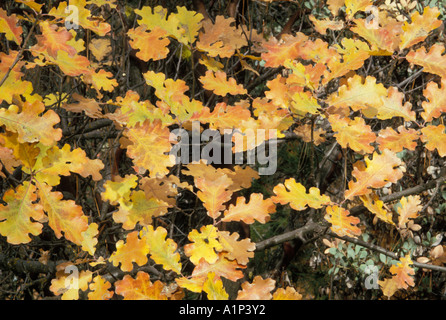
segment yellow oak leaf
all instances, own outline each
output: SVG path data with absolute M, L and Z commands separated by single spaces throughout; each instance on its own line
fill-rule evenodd
M 41 203 L 36 203 L 37 198 L 36 191 L 36 187 L 26 180 L 23 184 L 18 186 L 15 191 L 12 189 L 6 191 L 3 197 L 3 201 L 6 202 L 6 205 L 0 204 L 0 234 L 6 237 L 7 241 L 12 244 L 17 244 L 28 243 L 32 240 L 29 235 L 30 234 L 35 236 L 39 235 L 42 231 L 43 226 L 40 222 L 44 217 L 43 207 Z
M 168 128 L 163 126 L 160 119 L 156 119 L 152 121 L 147 120 L 142 123 L 138 123 L 133 127 L 124 129 L 124 135 L 128 140 L 130 142 L 127 147 L 127 154 L 133 161 L 136 166 L 149 170 L 151 177 L 164 176 L 170 171 L 166 168 L 175 165 L 175 161 L 174 156 L 165 154 L 171 150 L 171 143 L 169 142 L 170 132 Z
M 273 295 L 272 300 L 302 300 L 302 295 L 295 290 L 294 288 L 289 286 L 285 289 L 283 288 L 279 288 L 275 291 Z
M 411 110 L 412 104 L 408 101 L 403 104 L 402 102 L 405 97 L 403 93 L 398 91 L 397 87 L 389 87 L 387 96 L 381 96 L 382 104 L 377 107 L 378 108 L 370 107 L 362 111 L 364 115 L 369 118 L 376 117 L 381 120 L 385 120 L 390 119 L 394 117 L 402 117 L 406 121 L 416 121 L 416 117 L 415 112 Z
M 57 51 L 57 57 L 53 58 L 50 56 L 45 56 L 49 64 L 56 64 L 65 75 L 74 77 L 77 76 L 90 74 L 90 69 L 88 68 L 90 65 L 90 61 L 84 56 L 78 55 L 70 56 L 68 52 L 64 51 Z
M 446 139 L 445 126 L 441 124 L 437 125 L 438 126 L 430 125 L 421 129 L 421 134 L 420 138 L 422 142 L 426 143 L 425 148 L 431 151 L 437 150 L 440 157 L 446 157 Z
M 366 11 L 369 6 L 373 5 L 373 1 L 369 0 L 345 0 L 346 11 L 347 19 L 351 20 L 355 14 L 359 11 Z
M 268 278 L 264 279 L 260 276 L 256 276 L 251 283 L 245 281 L 241 286 L 241 290 L 239 290 L 237 296 L 236 300 L 271 300 L 273 296 L 272 297 L 271 291 L 275 289 L 275 284 L 276 284 L 275 280 Z
M 34 103 L 26 102 L 23 105 L 21 109 L 16 105 L 12 105 L 7 109 L 4 108 L 0 109 L 0 125 L 6 125 L 6 130 L 18 133 L 18 143 L 31 142 L 29 143 L 40 142 L 46 146 L 52 145 L 62 137 L 62 129 L 53 127 L 60 122 L 59 116 L 52 110 L 45 111 L 45 107 L 43 103 L 39 101 L 35 101 Z
M 109 92 L 111 92 L 118 86 L 118 82 L 114 79 L 112 73 L 104 70 L 105 69 L 101 69 L 97 72 L 93 71 L 88 73 L 82 76 L 82 81 L 87 84 L 91 84 L 94 89 L 99 93 L 102 90 Z
M 130 29 L 127 33 L 131 40 L 129 42 L 133 49 L 137 50 L 136 56 L 142 60 L 147 62 L 150 60 L 157 61 L 166 58 L 169 52 L 168 46 L 170 41 L 167 37 L 167 32 L 163 29 L 159 27 L 154 27 L 148 33 L 146 30 L 146 26 L 145 25 L 132 29 Z
M 263 195 L 260 193 L 252 193 L 248 203 L 245 203 L 246 200 L 245 197 L 238 197 L 235 205 L 231 204 L 228 209 L 224 213 L 224 217 L 220 220 L 225 222 L 236 221 L 242 221 L 247 224 L 252 224 L 256 220 L 262 223 L 267 223 L 270 219 L 270 214 L 275 212 L 276 207 L 272 199 L 263 199 Z
M 419 195 L 414 196 L 410 196 L 401 198 L 400 205 L 397 209 L 398 215 L 398 228 L 406 228 L 406 225 L 409 221 L 409 219 L 416 219 L 419 215 L 419 213 L 422 209 L 420 197 Z
M 178 13 L 173 15 L 178 19 L 179 23 L 178 25 L 179 29 L 178 33 L 182 36 L 176 39 L 187 45 L 194 43 L 202 26 L 203 15 L 194 11 L 187 10 L 187 8 L 183 7 L 177 6 Z
M 410 285 L 412 288 L 415 284 L 414 279 L 411 275 L 415 275 L 415 270 L 409 266 L 413 263 L 408 253 L 405 257 L 401 257 L 399 262 L 391 267 L 390 270 L 393 276 L 392 279 L 396 282 L 399 289 L 407 289 Z
M 51 281 L 50 290 L 56 295 L 62 295 L 61 298 L 63 300 L 79 300 L 79 290 L 85 291 L 88 289 L 88 285 L 91 281 L 93 272 L 88 270 L 77 271 L 77 269 L 70 269 L 70 267 L 77 268 L 74 264 L 69 264 L 63 269 L 56 272 L 56 278 Z
M 55 191 L 51 191 L 51 187 L 44 183 L 38 183 L 38 195 L 44 211 L 45 211 L 48 217 L 48 224 L 54 232 L 57 238 L 59 239 L 63 236 L 67 239 L 78 245 L 83 245 L 84 237 L 83 233 L 88 229 L 88 218 L 84 214 L 81 206 L 77 205 L 73 200 L 62 200 L 63 196 L 61 192 Z
M 398 289 L 398 286 L 396 281 L 392 278 L 387 278 L 383 280 L 379 280 L 378 283 L 384 295 L 389 298 L 393 296 Z
M 325 19 L 321 20 L 317 19 L 314 15 L 310 15 L 309 18 L 310 20 L 314 25 L 317 32 L 323 35 L 326 35 L 326 31 L 327 29 L 334 30 L 341 30 L 344 28 L 344 24 L 342 20 L 333 20 Z
M 111 283 L 109 282 L 100 275 L 97 275 L 89 285 L 90 292 L 88 294 L 88 299 L 91 300 L 110 300 L 112 297 L 114 293 L 108 289 L 112 288 L 111 287 Z
M 103 184 L 104 190 L 101 195 L 104 201 L 110 201 L 111 205 L 116 205 L 124 198 L 128 198 L 130 194 L 132 189 L 135 189 L 138 184 L 137 181 L 138 177 L 134 174 L 130 174 L 123 177 L 118 176 L 113 180 L 108 180 Z
M 7 157 L 2 159 L 4 165 L 9 169 L 8 172 L 11 172 L 12 167 L 17 167 L 21 164 L 24 164 L 23 170 L 28 173 L 32 172 L 32 169 L 36 163 L 38 157 L 41 151 L 40 150 L 37 142 L 33 143 L 22 143 L 18 142 L 18 134 L 11 132 L 5 132 L 4 134 L 0 134 L 0 138 L 3 142 L 4 149 L 2 148 L 6 154 L 3 154 Z M 10 156 L 12 152 L 13 157 Z M 7 161 L 3 161 L 4 160 L 9 160 Z
M 205 89 L 213 91 L 216 95 L 225 96 L 228 94 L 235 95 L 242 94 L 246 94 L 247 92 L 241 84 L 237 84 L 235 79 L 231 77 L 229 80 L 226 79 L 227 77 L 226 73 L 222 71 L 215 72 L 208 70 L 205 75 L 199 78 Z
M 192 243 L 186 244 L 184 247 L 184 251 L 187 256 L 190 257 L 191 262 L 197 266 L 202 258 L 207 262 L 211 264 L 215 263 L 219 257 L 217 252 L 221 251 L 223 247 L 218 239 L 218 233 L 216 227 L 212 225 L 201 226 L 200 231 L 198 231 L 195 229 L 189 233 L 188 238 Z
M 126 241 L 120 239 L 116 244 L 116 251 L 110 256 L 109 260 L 113 265 L 117 267 L 120 265 L 121 270 L 125 272 L 129 272 L 133 270 L 133 262 L 140 266 L 147 264 L 148 260 L 149 247 L 147 243 L 147 239 L 144 236 L 140 238 L 138 237 L 139 231 L 134 231 L 126 235 Z
M 141 236 L 145 239 L 147 244 L 149 248 L 149 252 L 150 256 L 157 264 L 161 264 L 164 270 L 172 270 L 178 274 L 182 273 L 181 272 L 180 254 L 177 252 L 177 244 L 171 239 L 166 239 L 167 234 L 167 230 L 162 227 L 158 227 L 154 230 L 153 226 L 149 225 L 140 232 Z
M 371 194 L 359 196 L 362 201 L 365 207 L 371 212 L 378 218 L 383 221 L 392 225 L 396 225 L 395 224 L 392 219 L 392 212 L 387 210 L 384 206 L 384 202 L 380 200 L 378 196 L 374 193 Z
M 108 56 L 109 56 L 112 51 L 111 43 L 111 39 L 103 38 L 105 39 L 91 39 L 91 40 L 88 47 L 91 53 L 96 59 L 97 61 L 101 62 Z
M 330 115 L 328 119 L 335 133 L 335 137 L 338 143 L 344 148 L 348 147 L 357 152 L 362 153 L 371 153 L 374 151 L 374 147 L 370 144 L 376 141 L 376 136 L 371 127 L 365 124 L 365 120 L 361 117 L 356 117 L 352 120 L 348 118 L 341 117 L 336 114 L 334 115 Z
M 340 236 L 347 236 L 355 238 L 361 234 L 361 230 L 356 226 L 360 221 L 358 217 L 351 216 L 349 211 L 341 207 L 336 205 L 332 206 L 327 206 L 326 211 L 325 219 L 332 224 L 330 228 L 333 232 Z
M 14 41 L 17 45 L 21 45 L 22 41 L 21 34 L 22 36 L 23 32 L 22 27 L 18 25 L 18 19 L 16 15 L 14 14 L 8 16 L 6 11 L 1 8 L 0 9 L 0 34 L 5 32 L 6 38 L 6 39 L 10 41 Z
M 87 230 L 81 233 L 82 238 L 81 242 L 82 250 L 86 251 L 87 252 L 93 257 L 96 250 L 96 246 L 98 242 L 97 237 L 98 233 L 99 233 L 98 229 L 98 225 L 95 223 L 90 223 L 88 226 Z
M 249 110 L 244 107 L 240 105 L 230 106 L 223 102 L 216 104 L 212 111 L 211 111 L 209 107 L 203 107 L 201 111 L 196 113 L 191 117 L 191 121 L 198 120 L 203 123 L 207 123 L 210 125 L 210 129 L 219 130 L 223 133 L 225 129 L 226 130 L 230 130 L 235 128 L 239 128 L 240 123 L 245 120 L 249 119 L 251 115 Z
M 72 150 L 69 144 L 65 144 L 61 149 L 57 146 L 48 149 L 45 154 L 40 154 L 41 162 L 37 164 L 34 169 L 36 170 L 36 179 L 49 185 L 54 186 L 58 185 L 60 183 L 60 179 L 59 175 L 68 176 L 72 172 L 77 173 L 86 178 L 91 175 L 94 181 L 98 181 L 103 178 L 100 172 L 104 167 L 104 165 L 100 159 L 89 159 L 83 149 L 79 148 Z
M 304 210 L 308 206 L 317 209 L 321 208 L 323 205 L 327 205 L 331 203 L 331 201 L 329 197 L 325 195 L 320 195 L 320 190 L 315 187 L 311 187 L 308 194 L 306 191 L 306 187 L 301 184 L 296 182 L 294 178 L 288 178 L 283 184 L 281 183 L 275 186 L 273 190 L 275 196 L 270 197 L 275 203 L 279 203 L 283 205 L 289 203 L 292 208 L 298 211 Z
M 125 275 L 123 279 L 115 282 L 115 290 L 116 294 L 123 296 L 125 300 L 167 300 L 167 296 L 163 292 L 164 285 L 159 279 L 153 283 L 150 280 L 150 275 L 142 271 L 139 271 L 134 279 L 129 275 Z
M 437 19 L 440 14 L 440 10 L 436 7 L 432 8 L 428 6 L 426 6 L 422 15 L 417 11 L 414 11 L 410 18 L 410 24 L 407 20 L 402 27 L 403 32 L 400 37 L 401 41 L 399 45 L 400 50 L 410 47 L 418 43 L 423 41 L 429 34 L 429 32 L 437 28 L 442 24 L 441 20 Z
M 141 189 L 136 191 L 133 191 L 131 195 L 123 197 L 119 200 L 119 209 L 113 213 L 113 218 L 115 222 L 122 223 L 122 227 L 126 230 L 133 230 L 138 222 L 142 226 L 147 226 L 151 224 L 154 217 L 160 216 L 166 214 L 168 210 L 168 205 L 161 200 L 156 198 L 147 198 L 145 193 Z
M 372 158 L 365 157 L 365 161 L 366 167 L 362 170 L 357 167 L 354 167 L 352 174 L 356 181 L 350 181 L 348 185 L 348 189 L 345 193 L 345 199 L 350 199 L 356 196 L 368 194 L 371 192 L 371 188 L 383 188 L 388 182 L 395 183 L 402 177 L 406 169 L 402 166 L 402 162 L 395 153 L 387 149 L 386 149 L 380 154 L 374 152 Z
M 203 289 L 202 289 L 207 295 L 208 300 L 228 300 L 229 296 L 225 290 L 223 286 L 223 282 L 220 278 L 216 278 L 216 276 L 214 272 L 210 272 L 203 285 Z

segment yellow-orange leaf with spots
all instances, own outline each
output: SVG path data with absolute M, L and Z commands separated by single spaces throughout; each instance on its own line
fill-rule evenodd
M 361 231 L 356 225 L 360 222 L 359 218 L 350 215 L 349 211 L 336 205 L 334 206 L 328 206 L 326 209 L 325 221 L 326 220 L 332 224 L 330 228 L 335 233 L 340 236 L 347 236 L 356 238 L 357 236 L 361 235 Z
M 216 95 L 225 96 L 228 94 L 234 95 L 243 94 L 247 93 L 246 89 L 244 89 L 242 85 L 236 83 L 235 79 L 231 77 L 227 80 L 227 76 L 225 72 L 221 71 L 215 72 L 208 70 L 205 75 L 199 78 L 205 89 L 213 91 Z
M 127 233 L 126 241 L 120 239 L 116 244 L 116 251 L 110 256 L 109 261 L 116 267 L 120 265 L 121 270 L 125 272 L 129 272 L 133 270 L 133 262 L 140 266 L 147 264 L 148 260 L 149 247 L 147 243 L 147 239 L 144 236 L 140 238 L 138 237 L 139 231 L 134 231 L 128 234 Z
M 445 126 L 441 124 L 437 125 L 438 126 L 431 125 L 421 129 L 422 134 L 420 138 L 422 142 L 426 143 L 425 148 L 431 151 L 437 150 L 440 157 L 446 157 L 446 139 Z
M 142 271 L 139 271 L 137 274 L 135 279 L 130 275 L 125 275 L 123 279 L 116 281 L 115 286 L 115 290 L 116 294 L 123 296 L 125 300 L 167 300 L 167 296 L 163 292 L 164 285 L 159 279 L 153 283 L 150 280 L 150 275 Z
M 245 281 L 241 286 L 241 290 L 238 292 L 236 300 L 271 300 L 272 296 L 271 292 L 275 287 L 275 280 L 268 278 L 264 279 L 260 276 L 256 276 L 251 283 Z
M 267 223 L 270 219 L 270 214 L 275 212 L 275 206 L 272 199 L 263 199 L 263 195 L 260 193 L 252 193 L 248 203 L 245 203 L 246 201 L 245 197 L 238 197 L 235 205 L 231 204 L 228 209 L 224 212 L 224 216 L 221 220 L 225 222 L 236 221 L 243 221 L 244 223 L 251 224 L 257 221 L 261 223 Z

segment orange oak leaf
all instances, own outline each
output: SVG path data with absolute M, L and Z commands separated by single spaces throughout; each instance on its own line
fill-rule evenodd
M 347 236 L 355 238 L 361 234 L 361 230 L 356 226 L 360 221 L 357 217 L 351 216 L 349 211 L 336 205 L 334 206 L 327 206 L 326 211 L 325 219 L 332 224 L 330 228 L 335 233 L 340 236 Z
M 197 266 L 202 258 L 208 263 L 212 264 L 216 262 L 219 258 L 218 252 L 224 248 L 218 239 L 218 231 L 216 227 L 212 225 L 201 226 L 200 231 L 198 231 L 195 229 L 189 233 L 188 238 L 192 243 L 186 244 L 184 247 L 184 251 L 187 256 L 190 257 L 191 262 Z
M 392 55 L 394 51 L 396 51 L 400 42 L 400 35 L 402 31 L 402 23 L 396 21 L 392 21 L 384 25 L 378 26 L 378 28 L 371 28 L 368 19 L 354 19 L 355 26 L 350 29 L 352 31 L 357 34 L 363 38 L 370 44 L 371 48 L 370 55 Z
M 103 68 L 98 71 L 92 71 L 82 76 L 82 81 L 87 84 L 90 84 L 99 94 L 101 90 L 111 92 L 118 86 L 118 82 L 113 77 L 112 73 L 104 70 Z
M 158 280 L 153 283 L 150 280 L 150 275 L 142 271 L 139 271 L 134 279 L 129 275 L 125 275 L 123 279 L 116 281 L 115 286 L 115 290 L 116 294 L 123 296 L 125 300 L 167 300 L 167 296 L 162 292 L 164 288 L 164 284 L 159 280 Z
M 26 172 L 31 173 L 34 167 L 38 157 L 40 153 L 40 149 L 37 147 L 38 143 L 18 143 L 18 134 L 11 132 L 5 132 L 4 134 L 0 134 L 0 140 L 2 140 L 3 149 L 8 151 L 5 161 L 3 163 L 7 169 L 10 166 L 17 167 L 21 164 L 25 165 L 23 169 L 25 173 Z M 13 158 L 9 160 L 12 152 Z M 10 169 L 8 172 L 12 172 Z
M 0 9 L 0 33 L 5 33 L 6 37 L 6 39 L 10 41 L 14 41 L 17 45 L 21 45 L 22 41 L 21 34 L 22 36 L 23 32 L 22 27 L 18 25 L 18 19 L 16 15 L 14 14 L 8 16 L 6 11 L 1 8 Z
M 415 219 L 419 216 L 419 212 L 420 212 L 422 208 L 421 203 L 420 196 L 416 195 L 417 196 L 410 196 L 401 198 L 400 205 L 397 209 L 398 215 L 398 227 L 402 229 L 407 227 L 406 225 L 409 221 L 409 219 Z
M 91 39 L 90 44 L 89 42 L 88 48 L 97 61 L 102 62 L 106 59 L 105 58 L 109 56 L 112 51 L 111 43 L 111 39 L 105 38 L 103 39 Z
M 81 243 L 81 248 L 92 256 L 94 256 L 96 250 L 96 246 L 98 242 L 98 241 L 97 237 L 99 233 L 97 224 L 93 222 L 89 224 L 87 230 L 81 233 L 82 238 Z
M 254 251 L 256 247 L 255 243 L 251 242 L 250 239 L 246 239 L 238 240 L 240 235 L 236 232 L 231 234 L 226 231 L 218 231 L 219 241 L 223 247 L 223 251 L 227 252 L 226 258 L 230 260 L 236 259 L 239 264 L 246 265 L 249 261 L 249 259 L 254 257 Z
M 50 146 L 60 139 L 62 136 L 62 129 L 53 127 L 60 122 L 59 116 L 52 110 L 45 111 L 45 107 L 43 103 L 37 100 L 33 103 L 27 102 L 24 103 L 21 109 L 15 105 L 11 105 L 8 109 L 0 108 L 0 125 L 6 125 L 6 130 L 18 133 L 18 142 L 22 143 L 27 142 L 40 142 L 46 146 Z
M 44 183 L 38 183 L 38 195 L 44 211 L 45 211 L 48 217 L 48 224 L 54 232 L 57 238 L 59 239 L 63 236 L 67 239 L 78 245 L 83 245 L 84 237 L 84 233 L 88 228 L 88 218 L 84 214 L 81 206 L 77 205 L 73 200 L 62 200 L 63 196 L 61 192 L 55 191 L 51 191 L 51 187 Z
M 224 213 L 224 217 L 220 220 L 225 222 L 236 221 L 242 221 L 247 224 L 252 224 L 256 220 L 261 223 L 267 223 L 270 219 L 270 214 L 275 212 L 276 207 L 275 206 L 272 199 L 263 199 L 263 196 L 260 192 L 251 194 L 249 202 L 245 203 L 246 200 L 245 197 L 238 197 L 235 205 L 231 204 L 228 209 Z
M 392 278 L 385 278 L 383 281 L 379 280 L 378 283 L 384 295 L 389 298 L 393 296 L 398 289 L 398 285 L 396 281 Z
M 112 288 L 111 287 L 111 283 L 104 279 L 101 275 L 97 275 L 89 285 L 90 292 L 88 294 L 88 299 L 91 300 L 110 300 L 112 297 L 114 293 L 108 289 Z
M 400 50 L 410 47 L 418 43 L 423 41 L 429 34 L 429 32 L 437 28 L 442 24 L 441 20 L 437 19 L 440 14 L 439 9 L 435 7 L 433 8 L 426 6 L 422 15 L 418 11 L 414 11 L 410 18 L 410 24 L 407 20 L 402 27 L 403 32 L 400 37 L 401 37 L 401 41 L 399 45 Z
M 250 119 L 251 114 L 249 110 L 244 107 L 240 105 L 230 106 L 223 102 L 216 104 L 212 111 L 207 107 L 203 107 L 201 111 L 194 114 L 191 118 L 191 120 L 198 120 L 202 123 L 207 123 L 210 125 L 210 129 L 219 130 L 223 133 L 224 130 L 230 130 L 235 128 L 239 128 L 239 126 L 242 121 Z
M 66 103 L 60 106 L 68 111 L 78 113 L 86 112 L 84 113 L 91 118 L 95 118 L 95 119 L 103 117 L 102 110 L 98 102 L 94 99 L 86 98 L 79 94 L 73 92 L 72 98 L 77 102 L 70 104 Z
M 129 42 L 132 48 L 139 51 L 136 52 L 136 56 L 142 60 L 147 62 L 150 60 L 154 61 L 163 59 L 167 57 L 169 50 L 167 47 L 171 41 L 166 37 L 168 35 L 166 31 L 159 27 L 155 27 L 148 32 L 146 30 L 146 26 L 144 25 L 133 29 L 130 29 L 127 33 L 131 40 Z
M 308 194 L 306 191 L 306 187 L 301 184 L 296 182 L 294 178 L 290 178 L 285 180 L 284 184 L 280 183 L 274 187 L 273 192 L 277 195 L 270 197 L 275 203 L 279 203 L 283 205 L 289 203 L 292 208 L 298 211 L 304 210 L 308 206 L 317 209 L 321 208 L 324 205 L 330 204 L 331 202 L 330 198 L 325 195 L 320 195 L 320 190 L 315 187 L 311 187 Z
M 192 186 L 185 182 L 180 182 L 180 179 L 176 175 L 172 175 L 162 178 L 156 178 L 144 177 L 140 180 L 139 184 L 139 188 L 145 192 L 147 198 L 155 198 L 164 202 L 171 207 L 176 204 L 176 197 L 179 193 L 179 189 L 186 189 L 192 191 Z
M 271 291 L 275 289 L 275 284 L 276 284 L 275 280 L 268 278 L 264 279 L 260 276 L 256 276 L 251 283 L 245 281 L 241 286 L 241 290 L 239 290 L 237 296 L 236 300 L 271 300 L 273 296 L 272 297 Z
M 301 48 L 308 39 L 308 37 L 299 31 L 295 36 L 285 35 L 279 40 L 273 37 L 266 43 L 265 42 L 264 46 L 267 52 L 261 54 L 262 59 L 265 61 L 265 67 L 269 67 L 274 68 L 282 66 L 289 59 L 293 60 L 297 58 L 302 50 Z
M 371 159 L 366 156 L 365 161 L 366 166 L 362 171 L 358 167 L 354 167 L 352 174 L 356 181 L 350 181 L 348 185 L 348 189 L 345 193 L 345 199 L 350 199 L 357 196 L 371 193 L 371 188 L 383 188 L 388 182 L 395 183 L 402 177 L 406 169 L 402 166 L 402 162 L 395 153 L 387 149 L 386 149 L 380 154 L 374 152 Z
M 90 69 L 88 68 L 90 65 L 90 61 L 84 56 L 78 55 L 70 56 L 68 52 L 64 51 L 57 51 L 57 57 L 53 59 L 50 55 L 45 58 L 48 60 L 49 64 L 56 64 L 65 75 L 74 77 L 77 76 L 90 74 Z
M 235 52 L 235 51 L 247 45 L 248 43 L 241 29 L 231 25 L 236 23 L 233 17 L 227 18 L 219 15 L 215 19 L 215 24 L 209 19 L 203 21 L 203 31 L 199 33 L 199 39 L 196 44 L 197 49 L 207 52 L 208 55 L 212 57 L 220 56 L 222 58 L 230 58 Z
M 149 170 L 151 177 L 162 176 L 166 175 L 170 171 L 166 168 L 175 165 L 174 157 L 166 154 L 171 150 L 171 144 L 169 141 L 170 132 L 168 128 L 163 126 L 160 119 L 156 119 L 152 121 L 147 120 L 142 123 L 137 123 L 134 127 L 124 129 L 124 136 L 128 139 L 130 143 L 127 147 L 127 154 L 133 161 L 136 166 Z
M 376 141 L 376 136 L 371 127 L 365 124 L 365 120 L 361 117 L 355 117 L 352 121 L 348 118 L 341 117 L 336 114 L 334 115 L 330 115 L 328 118 L 334 132 L 336 132 L 334 136 L 339 144 L 344 148 L 348 147 L 357 152 L 362 153 L 371 153 L 374 151 L 374 147 L 370 144 Z
M 441 84 L 441 89 L 436 82 L 429 82 L 423 92 L 423 94 L 427 100 L 422 102 L 422 107 L 425 111 L 421 113 L 422 118 L 427 122 L 431 121 L 436 118 L 439 118 L 443 112 L 446 112 L 446 95 L 445 91 L 446 85 L 446 79 L 442 77 Z
M 415 270 L 409 266 L 413 263 L 408 253 L 405 257 L 401 257 L 399 262 L 391 267 L 390 271 L 393 275 L 392 279 L 396 282 L 399 289 L 407 289 L 410 285 L 412 288 L 415 284 L 414 279 L 411 275 L 415 275 Z
M 55 24 L 51 24 L 47 21 L 41 21 L 39 24 L 41 31 L 41 35 L 36 35 L 37 43 L 35 49 L 40 48 L 46 50 L 48 54 L 54 58 L 57 58 L 57 51 L 61 50 L 67 52 L 70 56 L 74 56 L 77 52 L 77 50 L 67 42 L 72 39 L 73 35 L 64 27 L 59 27 Z
M 275 291 L 273 295 L 272 300 L 302 300 L 302 295 L 295 290 L 294 288 L 289 286 L 285 289 L 283 288 L 279 288 Z
M 133 231 L 127 235 L 125 243 L 124 244 L 124 240 L 119 240 L 116 244 L 116 251 L 110 256 L 109 260 L 113 265 L 117 267 L 120 265 L 121 270 L 125 272 L 129 272 L 133 270 L 133 262 L 140 266 L 147 264 L 148 260 L 149 247 L 147 243 L 147 239 L 144 236 L 140 238 L 138 236 L 139 231 Z
M 213 263 L 208 263 L 205 258 L 201 258 L 198 264 L 194 269 L 192 273 L 192 278 L 195 278 L 198 284 L 200 278 L 204 282 L 206 280 L 207 276 L 210 272 L 214 272 L 217 278 L 223 277 L 231 281 L 236 281 L 244 277 L 243 272 L 239 269 L 245 269 L 246 266 L 238 264 L 236 260 L 230 260 L 226 259 L 226 253 L 218 253 L 218 259 Z
M 15 191 L 12 188 L 4 193 L 3 200 L 7 205 L 0 204 L 0 234 L 6 237 L 7 241 L 12 244 L 16 244 L 29 243 L 31 240 L 29 234 L 36 236 L 42 232 L 43 225 L 38 221 L 43 221 L 44 215 L 42 204 L 36 202 L 37 198 L 36 191 L 36 187 L 26 180 L 23 184 L 18 186 Z
M 379 131 L 376 141 L 378 143 L 378 147 L 381 152 L 385 149 L 388 149 L 396 153 L 401 152 L 405 148 L 409 150 L 415 150 L 419 138 L 419 134 L 417 130 L 411 128 L 407 129 L 403 126 L 399 126 L 396 132 L 392 127 L 388 127 Z
M 410 63 L 422 66 L 424 68 L 423 71 L 437 75 L 444 79 L 446 76 L 446 55 L 443 55 L 445 49 L 444 45 L 436 43 L 428 51 L 424 46 L 415 51 L 410 51 L 406 56 L 406 58 Z
M 212 178 L 210 177 L 195 177 L 195 185 L 199 190 L 197 193 L 198 198 L 203 202 L 203 206 L 207 209 L 207 213 L 211 218 L 216 219 L 219 215 L 220 217 L 221 211 L 225 208 L 224 204 L 231 199 L 232 191 L 228 190 L 231 184 L 232 184 L 232 180 L 228 176 L 223 174 L 223 175 Z
M 164 270 L 172 270 L 178 274 L 182 273 L 181 272 L 180 254 L 177 252 L 177 244 L 171 239 L 166 239 L 167 234 L 167 230 L 162 227 L 157 227 L 155 231 L 153 227 L 154 226 L 150 225 L 141 230 L 140 234 L 146 241 L 149 248 L 149 252 L 150 256 L 157 264 L 161 264 Z
M 205 89 L 213 91 L 216 95 L 225 96 L 228 94 L 235 95 L 242 94 L 246 94 L 247 92 L 241 84 L 237 84 L 235 79 L 231 77 L 229 80 L 226 79 L 227 77 L 226 73 L 222 71 L 215 72 L 208 70 L 205 75 L 199 78 Z
M 445 125 L 440 124 L 436 126 L 431 125 L 421 129 L 422 134 L 420 138 L 422 142 L 426 143 L 425 148 L 431 151 L 437 150 L 440 157 L 446 157 L 446 140 Z
M 203 285 L 203 290 L 207 295 L 208 300 L 228 300 L 229 296 L 225 290 L 223 286 L 223 283 L 221 279 L 217 277 L 216 276 L 214 272 L 210 272 Z

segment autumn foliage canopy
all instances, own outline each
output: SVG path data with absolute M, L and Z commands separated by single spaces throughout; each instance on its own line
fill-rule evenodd
M 0 221 L 0 279 L 17 275 L 16 280 L 2 281 L 1 299 L 49 298 L 72 299 L 297 299 L 362 297 L 377 299 L 436 297 L 446 294 L 446 253 L 441 241 L 446 225 L 445 188 L 446 39 L 443 29 L 444 7 L 409 1 L 336 0 L 318 1 L 150 1 L 138 8 L 138 1 L 86 0 L 52 1 L 14 0 L 0 4 L 0 170 L 1 186 Z M 180 140 L 171 136 L 174 129 L 192 130 L 193 123 L 219 133 L 237 128 L 231 142 L 242 141 L 242 163 L 213 164 L 203 160 L 179 164 L 170 152 Z M 277 172 L 267 176 L 259 174 L 260 163 L 247 163 L 249 151 L 277 146 Z M 252 142 L 247 132 L 270 130 L 275 133 Z

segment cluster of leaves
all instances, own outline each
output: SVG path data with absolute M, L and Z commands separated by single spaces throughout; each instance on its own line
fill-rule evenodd
M 380 197 L 384 190 L 396 193 L 408 184 L 413 174 L 406 162 L 423 153 L 428 165 L 442 164 L 446 155 L 446 135 L 442 117 L 445 111 L 446 60 L 444 43 L 428 45 L 432 32 L 441 26 L 439 9 L 410 7 L 406 20 L 397 19 L 390 9 L 373 6 L 373 1 L 328 0 L 329 17 L 308 16 L 308 23 L 317 33 L 311 35 L 299 31 L 274 37 L 244 21 L 242 13 L 211 16 L 203 8 L 149 6 L 133 9 L 111 0 L 70 0 L 48 8 L 34 1 L 15 0 L 15 8 L 21 6 L 22 14 L 14 14 L 0 8 L 0 34 L 4 34 L 0 73 L 0 124 L 3 128 L 0 138 L 1 175 L 7 188 L 0 206 L 0 233 L 9 247 L 36 244 L 42 249 L 42 264 L 48 264 L 48 255 L 57 254 L 50 244 L 63 239 L 73 244 L 63 254 L 67 260 L 57 265 L 48 290 L 64 299 L 113 299 L 181 299 L 204 293 L 208 299 L 229 299 L 228 282 L 243 282 L 234 297 L 238 299 L 302 299 L 302 295 L 291 285 L 283 286 L 267 275 L 254 275 L 249 280 L 244 272 L 259 246 L 237 232 L 224 231 L 229 222 L 248 225 L 269 223 L 278 207 L 289 206 L 296 215 L 310 212 L 309 223 L 317 220 L 316 227 L 329 227 L 332 236 L 351 240 L 374 230 L 350 211 L 357 205 L 364 206 L 376 219 L 405 239 L 423 228 L 414 222 L 428 206 L 416 191 L 399 196 L 395 208 L 390 210 Z M 339 145 L 345 162 L 344 187 L 333 194 L 322 192 L 315 178 L 297 182 L 295 177 L 286 177 L 270 188 L 271 196 L 256 192 L 241 196 L 260 177 L 255 167 L 236 165 L 220 169 L 203 161 L 179 166 L 169 153 L 176 143 L 170 134 L 173 128 L 191 129 L 192 121 L 212 130 L 238 129 L 232 141 L 244 140 L 242 151 L 249 151 L 276 137 L 285 140 L 292 134 L 315 146 Z M 415 286 L 415 271 L 410 251 L 389 268 L 390 276 L 379 281 L 384 296 L 392 297 L 397 290 Z M 417 68 L 432 78 L 413 99 L 405 86 L 421 75 Z M 380 80 L 368 68 L 380 59 L 393 69 Z M 131 56 L 139 63 L 142 82 L 130 88 Z M 396 67 L 410 69 L 404 81 L 393 85 L 392 72 Z M 272 129 L 276 134 L 256 139 L 242 133 Z M 439 191 L 445 180 L 443 170 L 432 187 Z M 70 285 L 72 266 L 80 269 L 74 287 Z M 180 206 L 181 198 L 193 194 L 194 200 Z M 46 87 L 40 79 L 52 77 L 55 82 Z M 265 82 L 265 91 L 258 93 L 259 79 Z M 424 258 L 445 262 L 433 255 Z M 372 6 L 375 16 L 367 18 Z M 121 152 L 130 164 L 126 168 Z M 167 62 L 177 61 L 173 68 Z

